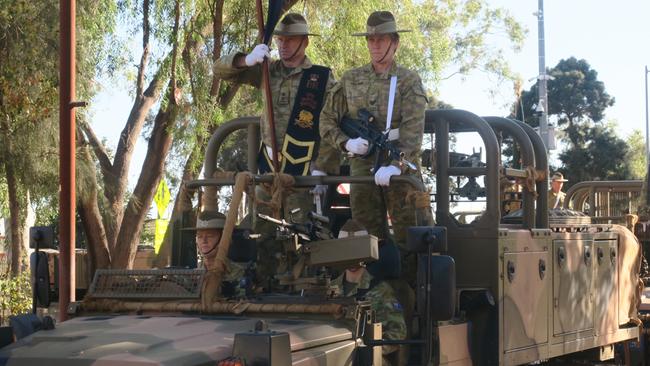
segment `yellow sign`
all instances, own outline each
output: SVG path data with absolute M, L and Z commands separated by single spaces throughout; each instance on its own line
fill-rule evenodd
M 168 205 L 171 199 L 171 195 L 168 187 L 164 178 L 160 182 L 157 189 L 156 193 L 154 197 L 154 201 L 157 207 L 158 217 L 156 218 L 163 218 Z
M 158 254 L 164 239 L 165 235 L 169 222 L 169 220 L 163 219 L 157 219 L 155 221 L 154 244 L 154 248 L 155 254 Z

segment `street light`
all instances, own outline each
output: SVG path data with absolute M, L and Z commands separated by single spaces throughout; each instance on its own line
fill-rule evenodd
M 538 105 L 541 112 L 539 115 L 539 132 L 546 148 L 547 154 L 550 146 L 549 142 L 548 125 L 548 109 L 547 86 L 548 75 L 546 74 L 545 57 L 544 21 L 544 17 L 543 0 L 538 0 L 538 11 L 533 15 L 536 15 L 538 19 L 538 42 L 539 64 L 539 77 L 538 75 L 539 101 Z

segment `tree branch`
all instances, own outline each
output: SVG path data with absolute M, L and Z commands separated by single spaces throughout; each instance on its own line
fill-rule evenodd
M 143 0 L 143 40 L 142 44 L 143 48 L 143 52 L 141 58 L 140 64 L 138 68 L 138 72 L 136 84 L 136 95 L 138 96 L 142 94 L 144 86 L 144 80 L 146 68 L 148 62 L 149 54 L 149 41 L 150 31 L 149 14 L 150 0 Z
M 212 57 L 213 65 L 221 56 L 222 48 L 223 44 L 222 40 L 223 36 L 223 14 L 224 0 L 215 0 L 212 16 L 213 29 L 212 30 L 214 42 Z M 219 91 L 221 80 L 214 72 L 213 74 L 210 91 L 210 96 L 213 97 L 217 95 Z
M 93 149 L 93 151 L 99 162 L 101 167 L 104 174 L 112 172 L 112 164 L 103 144 L 97 137 L 92 128 L 86 121 L 82 121 L 79 124 L 80 129 L 82 130 L 88 140 L 89 143 Z

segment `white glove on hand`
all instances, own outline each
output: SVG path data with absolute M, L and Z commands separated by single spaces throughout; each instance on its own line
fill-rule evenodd
M 346 150 L 354 154 L 359 155 L 363 155 L 367 153 L 368 151 L 368 141 L 365 139 L 358 137 L 360 138 L 350 139 L 348 140 L 345 145 Z
M 393 165 L 385 166 L 379 168 L 375 174 L 374 178 L 376 185 L 383 186 L 389 186 L 390 182 L 390 177 L 396 175 L 401 175 L 401 170 L 397 167 Z
M 328 186 L 326 185 L 316 185 L 312 190 L 311 188 L 310 193 L 314 195 L 318 195 L 322 196 L 323 195 L 327 192 Z M 312 176 L 328 176 L 325 172 L 317 170 L 313 170 L 311 173 Z
M 249 54 L 245 56 L 245 64 L 250 67 L 263 62 L 265 57 L 270 57 L 269 48 L 266 44 L 258 44 Z

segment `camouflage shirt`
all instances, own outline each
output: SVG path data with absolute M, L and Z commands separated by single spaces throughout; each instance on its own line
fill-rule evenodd
M 561 208 L 563 208 L 564 204 L 565 197 L 565 193 L 561 191 L 556 194 L 551 188 L 548 193 L 548 209 Z
M 365 298 L 370 301 L 372 310 L 375 312 L 376 319 L 382 323 L 382 337 L 385 339 L 400 340 L 406 338 L 406 326 L 402 306 L 398 301 L 392 287 L 384 281 L 379 282 L 371 288 L 370 287 L 373 276 L 365 269 L 364 273 L 359 283 L 351 283 L 344 280 L 345 272 L 340 276 L 331 282 L 331 286 L 335 293 L 345 297 L 349 297 L 356 296 L 358 291 L 370 288 L 366 294 Z
M 405 155 L 405 159 L 419 165 L 421 144 L 424 131 L 424 121 L 427 98 L 420 78 L 416 72 L 409 70 L 394 63 L 386 73 L 377 74 L 370 64 L 347 71 L 329 93 L 320 118 L 320 132 L 323 140 L 333 146 L 343 151 L 345 142 L 349 139 L 339 127 L 339 123 L 343 117 L 358 118 L 357 112 L 364 107 L 375 116 L 375 123 L 381 131 L 385 130 L 386 124 L 390 82 L 391 76 L 397 76 L 397 85 L 390 129 L 398 129 L 397 146 Z M 397 162 L 391 163 L 401 168 L 403 172 L 407 172 L 408 166 L 402 166 Z
M 281 60 L 274 60 L 270 62 L 269 67 L 270 80 L 273 103 L 273 112 L 276 131 L 276 142 L 279 150 L 282 146 L 284 137 L 293 108 L 296 95 L 302 76 L 303 70 L 311 68 L 313 63 L 306 56 L 302 64 L 294 68 L 289 68 L 284 65 Z M 218 60 L 215 67 L 215 74 L 224 80 L 239 83 L 247 84 L 257 88 L 261 88 L 262 74 L 261 65 L 239 68 L 233 66 L 234 58 L 246 55 L 239 52 L 222 57 Z M 271 134 L 266 115 L 263 114 L 261 120 L 261 136 L 263 143 L 267 146 L 271 147 Z M 338 159 L 338 154 L 334 155 L 330 150 L 319 154 L 324 156 L 323 164 L 335 164 L 329 159 Z M 326 94 L 335 83 L 334 75 L 330 72 L 326 88 Z M 326 145 L 320 149 L 332 149 Z M 315 169 L 326 170 L 325 166 Z

